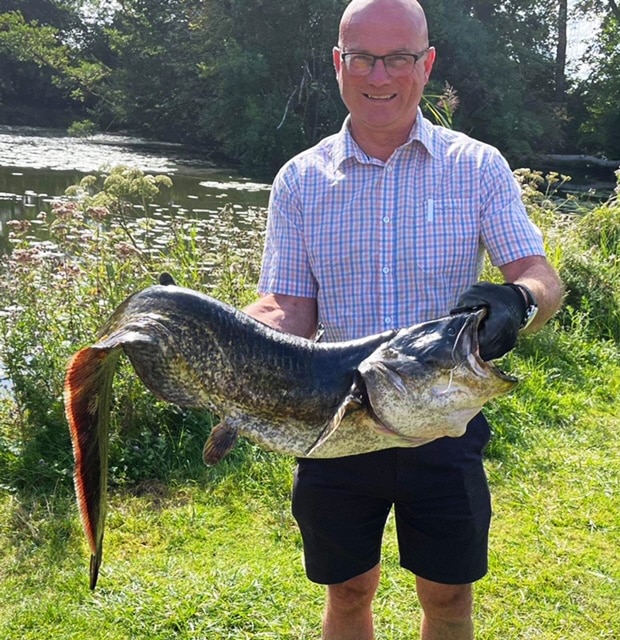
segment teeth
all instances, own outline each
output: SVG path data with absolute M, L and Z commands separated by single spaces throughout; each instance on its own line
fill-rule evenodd
M 385 95 L 378 95 L 366 94 L 366 97 L 376 100 L 387 100 L 391 99 L 394 95 L 395 94 Z

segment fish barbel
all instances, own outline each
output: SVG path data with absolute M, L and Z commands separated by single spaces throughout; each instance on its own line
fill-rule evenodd
M 113 376 L 120 353 L 125 352 L 140 379 L 158 398 L 185 407 L 207 407 L 221 417 L 205 444 L 203 456 L 207 464 L 215 464 L 234 446 L 239 435 L 247 436 L 265 448 L 298 457 L 339 457 L 393 447 L 417 447 L 440 437 L 463 435 L 468 422 L 489 399 L 509 391 L 518 381 L 478 356 L 477 329 L 485 311 L 458 313 L 431 321 L 346 342 L 324 343 L 285 334 L 269 327 L 230 306 L 194 290 L 169 284 L 152 286 L 129 297 L 112 313 L 95 344 L 77 351 L 67 365 L 64 392 L 65 408 L 71 434 L 75 464 L 74 480 L 81 519 L 91 550 L 90 587 L 95 587 L 101 561 L 107 493 L 108 437 Z

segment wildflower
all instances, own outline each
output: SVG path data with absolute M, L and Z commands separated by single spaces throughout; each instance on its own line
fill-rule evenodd
M 110 215 L 109 211 L 106 207 L 100 206 L 96 206 L 90 207 L 86 210 L 87 215 L 89 215 L 93 220 L 97 221 L 101 221 Z
M 31 223 L 27 220 L 9 220 L 6 224 L 13 232 L 18 233 L 23 233 L 27 231 L 31 228 Z
M 454 113 L 458 107 L 460 103 L 456 90 L 450 84 L 446 82 L 444 87 L 444 91 L 437 103 L 437 107 L 445 111 L 450 114 Z
M 67 201 L 58 201 L 53 203 L 52 204 L 52 210 L 58 219 L 75 219 L 79 220 L 83 219 L 83 215 L 80 210 L 77 202 Z
M 19 265 L 33 265 L 40 264 L 43 262 L 41 253 L 38 248 L 31 247 L 24 249 L 14 249 L 11 255 L 11 261 Z
M 141 251 L 136 247 L 132 244 L 128 242 L 119 242 L 116 246 L 116 255 L 120 258 L 128 258 L 132 256 L 141 255 Z

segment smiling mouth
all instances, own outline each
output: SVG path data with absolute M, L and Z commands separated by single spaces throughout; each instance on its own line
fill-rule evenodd
M 396 95 L 397 94 L 377 95 L 365 93 L 364 96 L 369 99 L 374 100 L 381 101 L 385 101 L 393 99 Z

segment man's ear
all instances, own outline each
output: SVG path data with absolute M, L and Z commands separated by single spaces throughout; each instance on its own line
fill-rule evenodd
M 427 83 L 430 77 L 432 69 L 436 56 L 436 50 L 432 45 L 427 52 L 423 60 L 424 64 L 425 80 L 425 84 Z
M 341 53 L 340 49 L 335 45 L 332 50 L 333 64 L 337 75 L 340 73 L 341 66 L 342 64 Z

